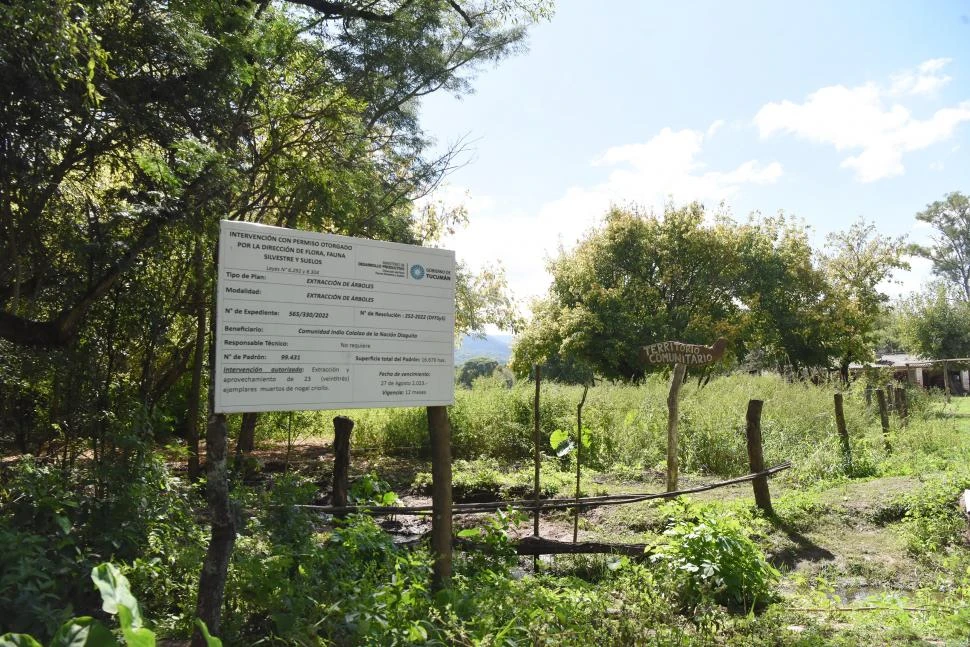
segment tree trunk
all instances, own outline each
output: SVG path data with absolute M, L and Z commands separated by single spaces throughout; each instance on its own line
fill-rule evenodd
M 225 414 L 213 414 L 210 418 L 206 438 L 207 464 L 207 498 L 211 523 L 211 537 L 203 563 L 199 586 L 196 616 L 204 621 L 212 635 L 218 635 L 221 630 L 221 613 L 229 561 L 236 537 L 236 530 L 230 503 L 226 454 L 227 444 L 227 426 Z M 197 629 L 193 636 L 192 647 L 205 647 L 205 641 Z
M 204 295 L 204 272 L 201 243 L 195 249 L 193 261 L 196 274 L 196 292 L 195 296 L 196 324 L 196 333 L 193 364 L 187 414 L 187 440 L 189 453 L 188 466 L 189 479 L 196 481 L 200 475 L 199 446 L 199 424 L 201 404 L 201 391 L 205 357 L 206 317 L 206 305 Z
M 255 433 L 259 413 L 243 413 L 241 421 L 240 430 L 238 435 L 236 453 L 248 453 L 254 451 Z
M 236 531 L 229 493 L 227 458 L 228 430 L 225 413 L 215 413 L 215 383 L 214 374 L 216 359 L 216 298 L 212 298 L 212 312 L 209 319 L 211 341 L 209 348 L 210 384 L 208 401 L 209 419 L 206 438 L 207 470 L 206 490 L 211 529 L 210 541 L 202 566 L 199 585 L 196 616 L 205 623 L 211 635 L 218 636 L 221 631 L 221 613 L 228 567 L 236 536 Z M 192 647 L 206 647 L 206 641 L 197 628 L 193 633 Z M 217 274 L 218 263 L 218 247 L 213 260 Z

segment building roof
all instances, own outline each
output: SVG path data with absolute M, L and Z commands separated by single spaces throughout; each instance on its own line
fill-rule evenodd
M 891 353 L 878 356 L 875 362 L 862 364 L 860 363 L 850 363 L 849 370 L 861 370 L 868 367 L 884 367 L 897 369 L 916 368 L 929 368 L 933 365 L 932 361 L 913 355 L 905 353 Z

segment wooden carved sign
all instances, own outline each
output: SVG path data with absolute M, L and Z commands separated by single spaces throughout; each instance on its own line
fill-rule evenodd
M 644 363 L 655 364 L 682 364 L 686 366 L 699 366 L 709 364 L 720 360 L 724 353 L 727 343 L 724 338 L 720 338 L 711 346 L 688 344 L 672 341 L 656 343 L 642 348 L 640 352 L 640 358 Z
M 678 431 L 678 400 L 680 388 L 684 380 L 688 366 L 701 366 L 715 362 L 723 357 L 727 343 L 724 338 L 719 338 L 712 346 L 708 346 L 671 341 L 653 344 L 641 348 L 640 357 L 645 364 L 674 364 L 674 368 L 667 402 L 668 409 L 667 484 L 667 492 L 677 491 L 678 481 Z

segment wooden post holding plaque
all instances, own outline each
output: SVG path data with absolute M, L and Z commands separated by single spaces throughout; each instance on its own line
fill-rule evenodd
M 667 402 L 668 412 L 667 480 L 666 484 L 668 492 L 676 491 L 678 487 L 678 408 L 679 391 L 685 379 L 687 368 L 691 366 L 703 366 L 720 360 L 724 353 L 727 343 L 724 338 L 719 338 L 712 346 L 708 346 L 671 341 L 658 343 L 643 347 L 640 352 L 640 359 L 647 364 L 673 364 L 674 366 Z

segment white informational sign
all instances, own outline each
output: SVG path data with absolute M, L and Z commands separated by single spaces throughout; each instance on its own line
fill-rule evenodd
M 215 411 L 219 413 L 325 409 L 450 405 L 454 400 L 455 257 L 452 251 L 222 220 L 219 246 L 215 383 Z

